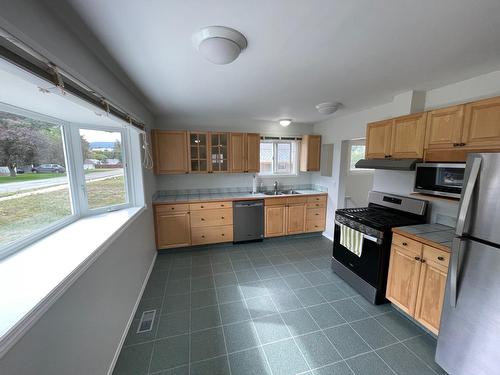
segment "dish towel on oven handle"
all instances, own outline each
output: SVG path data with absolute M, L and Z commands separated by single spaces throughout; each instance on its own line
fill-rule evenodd
M 355 230 L 340 223 L 340 244 L 359 257 L 361 257 L 362 251 L 363 237 L 363 233 Z

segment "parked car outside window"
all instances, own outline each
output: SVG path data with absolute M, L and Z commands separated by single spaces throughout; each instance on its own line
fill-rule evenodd
M 32 172 L 35 173 L 64 173 L 66 169 L 62 166 L 58 164 L 42 164 L 40 165 L 32 168 Z

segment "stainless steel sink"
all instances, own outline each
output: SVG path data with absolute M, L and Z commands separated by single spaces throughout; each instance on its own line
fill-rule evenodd
M 272 196 L 279 195 L 291 195 L 300 194 L 300 193 L 294 190 L 285 190 L 281 191 L 267 191 L 262 194 Z

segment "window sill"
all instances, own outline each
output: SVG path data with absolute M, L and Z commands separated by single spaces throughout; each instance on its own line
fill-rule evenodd
M 83 218 L 69 225 L 1 261 L 0 263 L 0 359 L 17 341 L 79 277 L 105 250 L 110 243 L 119 235 L 144 211 L 147 207 L 135 207 L 94 216 Z

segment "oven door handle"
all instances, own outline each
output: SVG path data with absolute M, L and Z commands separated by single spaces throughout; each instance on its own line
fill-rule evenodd
M 371 236 L 368 235 L 363 233 L 363 238 L 376 243 L 379 244 L 383 243 L 382 242 L 382 240 L 378 238 Z M 335 224 L 339 225 L 346 225 L 339 222 L 339 221 L 335 220 Z

